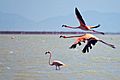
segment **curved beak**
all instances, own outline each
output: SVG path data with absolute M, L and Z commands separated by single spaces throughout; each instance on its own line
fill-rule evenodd
M 45 56 L 47 53 L 48 52 L 45 52 Z
M 62 38 L 63 36 L 62 35 L 58 38 Z

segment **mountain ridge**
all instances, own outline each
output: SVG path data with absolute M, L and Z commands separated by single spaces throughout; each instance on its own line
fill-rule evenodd
M 36 22 L 28 19 L 22 16 L 15 14 L 4 13 L 0 12 L 0 30 L 7 31 L 17 31 L 15 30 L 20 31 L 83 31 L 81 30 L 76 30 L 64 28 L 61 27 L 62 24 L 64 24 L 72 26 L 78 26 L 79 24 L 79 23 L 74 13 L 72 14 L 67 15 L 63 16 L 59 16 L 50 18 L 40 21 Z M 87 12 L 82 12 L 81 14 L 87 25 L 94 25 L 101 24 L 101 27 L 95 30 L 97 30 L 107 32 L 120 32 L 120 26 L 119 28 L 120 22 L 119 24 L 120 18 L 120 13 L 102 13 L 94 11 L 85 11 Z

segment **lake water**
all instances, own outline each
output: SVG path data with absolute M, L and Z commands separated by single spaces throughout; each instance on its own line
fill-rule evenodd
M 89 53 L 82 53 L 81 51 L 84 46 L 84 44 L 81 46 L 71 50 L 69 47 L 73 43 L 75 39 L 67 39 L 59 38 L 60 35 L 0 35 L 0 80 L 120 80 L 120 35 L 95 35 L 98 37 L 102 39 L 107 42 L 114 44 L 116 47 L 116 49 L 112 49 L 112 48 L 107 46 L 102 43 L 98 42 Z M 56 59 L 61 61 L 66 64 L 66 66 L 61 68 L 61 70 L 55 70 L 55 66 L 49 66 L 48 61 L 49 55 L 45 55 L 46 50 L 47 51 L 51 51 L 52 53 L 52 60 Z

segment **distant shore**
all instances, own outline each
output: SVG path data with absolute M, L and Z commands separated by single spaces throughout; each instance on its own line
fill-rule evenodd
M 74 32 L 60 31 L 0 31 L 0 34 L 82 34 L 89 33 L 96 34 L 98 33 L 86 32 Z M 115 32 L 117 33 L 113 32 L 105 32 L 105 34 L 119 34 L 120 36 L 120 32 Z

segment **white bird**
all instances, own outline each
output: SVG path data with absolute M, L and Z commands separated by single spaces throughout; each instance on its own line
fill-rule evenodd
M 52 64 L 51 62 L 51 58 L 52 56 L 50 51 L 46 51 L 48 52 L 45 52 L 45 54 L 50 54 L 49 59 L 49 65 L 51 66 L 55 65 L 56 66 L 56 70 L 60 70 L 60 66 L 64 66 L 66 65 L 62 62 L 58 60 L 53 60 Z

